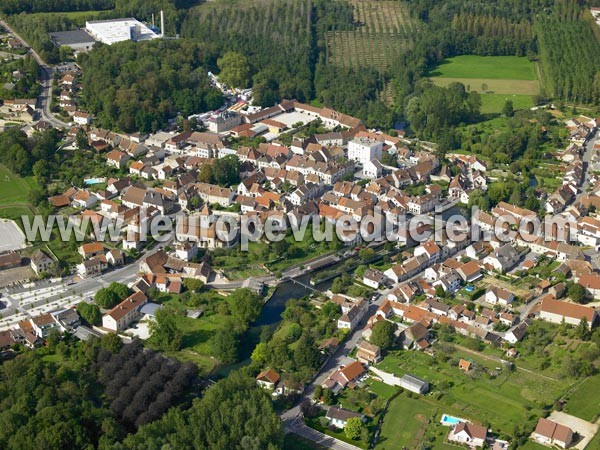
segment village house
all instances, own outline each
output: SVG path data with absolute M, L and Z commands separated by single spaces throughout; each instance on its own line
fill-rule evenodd
M 518 264 L 520 257 L 518 252 L 509 244 L 506 244 L 495 249 L 490 255 L 486 256 L 483 260 L 484 265 L 488 265 L 498 272 L 504 272 L 508 271 Z
M 130 157 L 127 153 L 116 150 L 113 150 L 106 155 L 107 160 L 106 164 L 111 167 L 118 169 L 122 169 L 126 166 L 127 162 L 130 158 Z
M 336 394 L 350 384 L 354 384 L 364 378 L 366 374 L 366 370 L 360 361 L 355 361 L 345 366 L 343 366 L 333 371 L 327 379 L 326 379 L 321 387 L 331 389 Z
M 381 352 L 380 348 L 376 345 L 370 343 L 363 340 L 359 343 L 357 352 L 356 356 L 358 360 L 362 363 L 367 364 L 375 364 L 379 362 L 381 358 Z
M 124 300 L 102 317 L 102 327 L 115 332 L 118 332 L 124 330 L 134 321 L 141 317 L 140 309 L 149 301 L 146 295 L 141 292 L 136 292 Z
M 84 190 L 79 190 L 74 196 L 72 202 L 72 207 L 77 208 L 83 209 L 84 208 L 89 208 L 93 206 L 98 202 L 98 198 L 94 195 L 88 191 Z
M 55 321 L 52 315 L 48 313 L 31 318 L 30 320 L 31 324 L 36 336 L 42 339 L 47 338 L 53 330 L 57 330 L 59 328 L 59 324 Z
M 44 252 L 38 249 L 30 258 L 30 265 L 32 269 L 38 276 L 43 273 L 51 270 L 56 266 L 56 262 L 51 258 Z
M 448 440 L 462 444 L 466 444 L 471 447 L 483 447 L 487 437 L 487 428 L 483 426 L 468 422 L 458 422 L 451 431 L 448 436 Z
M 348 311 L 342 314 L 338 321 L 337 325 L 338 329 L 346 329 L 351 330 L 355 328 L 362 319 L 368 309 L 368 303 L 365 299 L 360 299 L 352 305 Z
M 91 242 L 93 243 L 82 244 L 79 248 L 78 253 L 85 259 L 89 259 L 95 256 L 102 255 L 105 253 L 105 248 L 103 244 L 99 242 Z
M 539 315 L 540 319 L 547 320 L 551 322 L 560 324 L 563 320 L 570 325 L 578 325 L 584 317 L 591 329 L 596 323 L 598 316 L 598 312 L 596 309 L 573 303 L 553 299 L 552 296 L 547 296 L 542 300 Z
M 564 449 L 568 448 L 574 440 L 574 433 L 570 428 L 552 421 L 545 418 L 540 418 L 533 434 L 533 439 L 540 444 L 551 446 L 557 446 Z
M 528 322 L 526 321 L 518 324 L 509 329 L 504 335 L 504 340 L 512 344 L 516 344 L 517 342 L 521 341 L 526 334 L 528 326 Z
M 259 386 L 270 391 L 274 391 L 276 387 L 280 380 L 280 375 L 272 369 L 268 368 L 257 374 L 256 381 Z
M 363 275 L 362 281 L 366 285 L 374 289 L 378 289 L 383 284 L 385 280 L 385 276 L 381 271 L 374 269 L 367 269 Z
M 592 298 L 600 298 L 600 275 L 593 273 L 585 274 L 580 277 L 578 283 L 585 288 L 588 296 Z
M 335 427 L 339 429 L 344 429 L 349 419 L 354 418 L 359 418 L 363 421 L 364 416 L 358 413 L 345 409 L 341 407 L 334 406 L 330 406 L 328 409 L 325 417 L 326 417 L 330 425 Z
M 85 277 L 90 277 L 99 275 L 108 268 L 108 262 L 105 255 L 99 255 L 85 260 L 81 263 L 77 265 L 77 271 L 80 276 Z
M 485 301 L 493 305 L 499 304 L 503 306 L 508 306 L 514 299 L 514 295 L 508 291 L 499 287 L 495 286 L 490 286 L 486 292 L 485 297 Z

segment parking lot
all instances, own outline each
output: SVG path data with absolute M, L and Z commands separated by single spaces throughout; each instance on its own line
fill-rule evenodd
M 0 253 L 2 252 L 24 248 L 26 242 L 25 235 L 15 222 L 10 220 L 0 220 L 0 235 L 2 238 L 0 241 Z

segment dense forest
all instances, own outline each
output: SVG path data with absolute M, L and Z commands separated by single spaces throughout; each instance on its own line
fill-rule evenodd
M 556 10 L 550 15 L 540 18 L 536 25 L 537 33 L 539 37 L 539 52 L 546 88 L 550 96 L 563 100 L 579 103 L 599 103 L 600 96 L 600 42 L 594 32 L 595 24 L 588 12 L 583 12 L 572 3 L 562 2 L 557 4 Z
M 283 436 L 281 423 L 273 410 L 269 396 L 257 386 L 253 378 L 241 373 L 235 373 L 206 390 L 199 400 L 200 386 L 196 374 L 198 369 L 191 363 L 183 363 L 143 348 L 138 340 L 124 346 L 116 335 L 110 334 L 101 339 L 79 342 L 53 335 L 49 338 L 47 347 L 34 351 L 28 351 L 0 365 L 0 442 L 0 448 L 9 450 L 58 449 L 146 449 L 175 448 L 247 449 L 251 448 L 274 449 L 281 447 Z
M 38 173 L 42 168 L 52 157 L 56 151 L 56 147 L 60 137 L 57 130 L 53 130 L 46 132 L 37 134 L 29 138 L 22 131 L 17 128 L 10 128 L 0 134 L 0 163 L 6 166 L 13 172 L 21 176 L 26 176 Z
M 210 86 L 206 73 L 211 62 L 214 58 L 214 53 L 206 47 L 190 40 L 162 40 L 139 44 L 127 42 L 112 46 L 102 46 L 92 52 L 82 55 L 79 61 L 84 71 L 82 104 L 84 108 L 95 115 L 100 126 L 112 129 L 119 129 L 130 132 L 138 130 L 145 132 L 159 129 L 165 126 L 168 120 L 179 113 L 186 116 L 196 112 L 214 109 L 223 104 L 220 92 Z
M 480 116 L 481 100 L 480 95 L 476 92 L 466 92 L 465 86 L 461 83 L 452 83 L 446 88 L 432 85 L 430 82 L 426 81 L 418 84 L 415 94 L 409 100 L 406 109 L 406 116 L 414 130 L 420 138 L 438 142 L 445 148 L 451 148 L 456 145 L 452 140 L 451 129 L 459 124 L 473 122 Z
M 27 13 L 54 12 L 89 11 L 92 10 L 108 10 L 115 7 L 115 0 L 0 0 L 0 11 L 6 14 L 17 14 L 22 12 Z

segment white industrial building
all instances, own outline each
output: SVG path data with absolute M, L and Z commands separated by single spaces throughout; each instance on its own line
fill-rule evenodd
M 96 40 L 105 44 L 110 45 L 116 43 L 130 40 L 135 42 L 156 39 L 162 37 L 162 31 L 163 27 L 160 33 L 155 32 L 146 25 L 133 18 L 126 18 L 122 19 L 118 19 L 94 21 L 86 21 L 86 31 Z M 161 24 L 165 23 L 161 16 Z
M 373 160 L 380 160 L 382 156 L 383 142 L 364 137 L 359 137 L 349 142 L 348 149 L 348 159 L 354 161 L 358 162 L 363 165 L 364 165 Z

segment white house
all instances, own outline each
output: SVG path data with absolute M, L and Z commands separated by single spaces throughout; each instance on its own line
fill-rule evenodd
M 259 373 L 256 378 L 257 385 L 265 389 L 269 390 L 274 391 L 280 379 L 280 375 L 272 369 L 268 368 Z
M 363 175 L 365 178 L 374 179 L 381 177 L 383 171 L 383 167 L 377 159 L 374 159 L 369 161 L 363 165 Z
M 375 269 L 367 269 L 364 274 L 362 280 L 364 284 L 375 289 L 379 289 L 380 285 L 384 282 L 385 278 L 384 274 L 380 271 Z
M 105 315 L 103 316 L 102 323 L 103 327 L 116 332 L 120 331 L 126 328 L 135 320 L 141 317 L 140 308 L 149 301 L 144 293 L 140 292 L 136 292 L 124 300 Z
M 467 422 L 459 422 L 449 434 L 448 440 L 468 445 L 471 447 L 483 447 L 487 436 L 487 428 L 483 426 Z
M 81 112 L 76 112 L 73 116 L 74 122 L 79 125 L 90 125 L 91 121 L 91 117 L 89 114 Z
M 339 429 L 344 429 L 349 419 L 354 418 L 360 418 L 362 421 L 364 417 L 360 414 L 343 408 L 334 406 L 330 406 L 326 414 L 329 424 Z
M 499 304 L 505 306 L 513 302 L 514 298 L 514 295 L 508 291 L 499 287 L 492 286 L 488 288 L 488 289 L 485 295 L 485 301 L 493 305 Z

